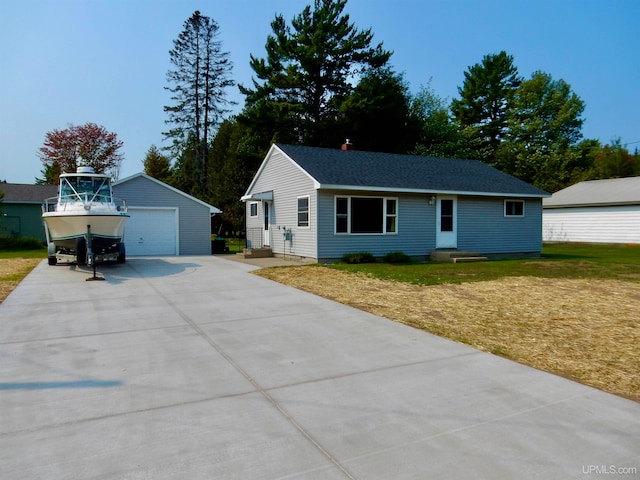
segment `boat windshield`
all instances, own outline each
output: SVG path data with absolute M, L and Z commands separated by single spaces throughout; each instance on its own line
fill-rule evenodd
M 85 202 L 111 202 L 111 192 L 108 178 L 87 176 L 64 177 L 61 182 L 60 195 L 60 202 L 67 202 L 82 201 Z

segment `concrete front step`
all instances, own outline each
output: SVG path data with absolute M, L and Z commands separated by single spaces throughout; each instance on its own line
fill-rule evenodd
M 242 254 L 245 258 L 261 258 L 272 257 L 273 255 L 271 248 L 245 248 Z
M 430 260 L 434 262 L 450 262 L 457 263 L 462 262 L 483 261 L 487 260 L 487 257 L 483 256 L 478 252 L 474 252 L 453 250 L 433 250 L 430 255 Z
M 489 257 L 481 256 L 466 256 L 464 257 L 452 257 L 451 260 L 454 263 L 461 263 L 476 262 L 487 261 Z

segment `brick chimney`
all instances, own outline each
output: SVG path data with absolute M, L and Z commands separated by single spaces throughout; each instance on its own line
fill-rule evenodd
M 353 150 L 355 149 L 354 145 L 349 141 L 351 140 L 347 138 L 344 144 L 342 144 L 341 150 L 345 151 L 349 150 Z

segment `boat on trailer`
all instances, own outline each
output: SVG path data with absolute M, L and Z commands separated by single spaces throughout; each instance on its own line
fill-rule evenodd
M 115 200 L 112 193 L 111 176 L 104 174 L 96 174 L 92 167 L 83 166 L 78 168 L 76 173 L 61 173 L 58 196 L 44 200 L 42 218 L 44 223 L 48 246 L 48 265 L 55 265 L 59 261 L 75 262 L 81 265 L 92 264 L 102 261 L 113 261 L 123 264 L 126 260 L 124 237 L 125 220 L 129 217 L 125 201 Z

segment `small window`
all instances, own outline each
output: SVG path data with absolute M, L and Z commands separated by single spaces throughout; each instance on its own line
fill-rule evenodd
M 258 215 L 258 204 L 256 203 L 250 203 L 249 205 L 250 213 L 250 217 L 257 217 Z
M 505 200 L 505 210 L 504 215 L 507 217 L 513 216 L 518 217 L 524 217 L 524 200 Z
M 336 233 L 348 233 L 348 212 L 349 198 L 345 197 L 336 197 Z
M 309 221 L 309 195 L 304 197 L 298 197 L 297 202 L 297 219 L 298 219 L 297 223 L 298 227 L 308 228 L 310 226 Z
M 386 230 L 385 228 L 386 233 L 396 233 L 397 201 L 394 199 L 387 199 L 386 202 Z
M 440 232 L 454 232 L 454 200 L 450 199 L 441 199 L 440 202 Z

